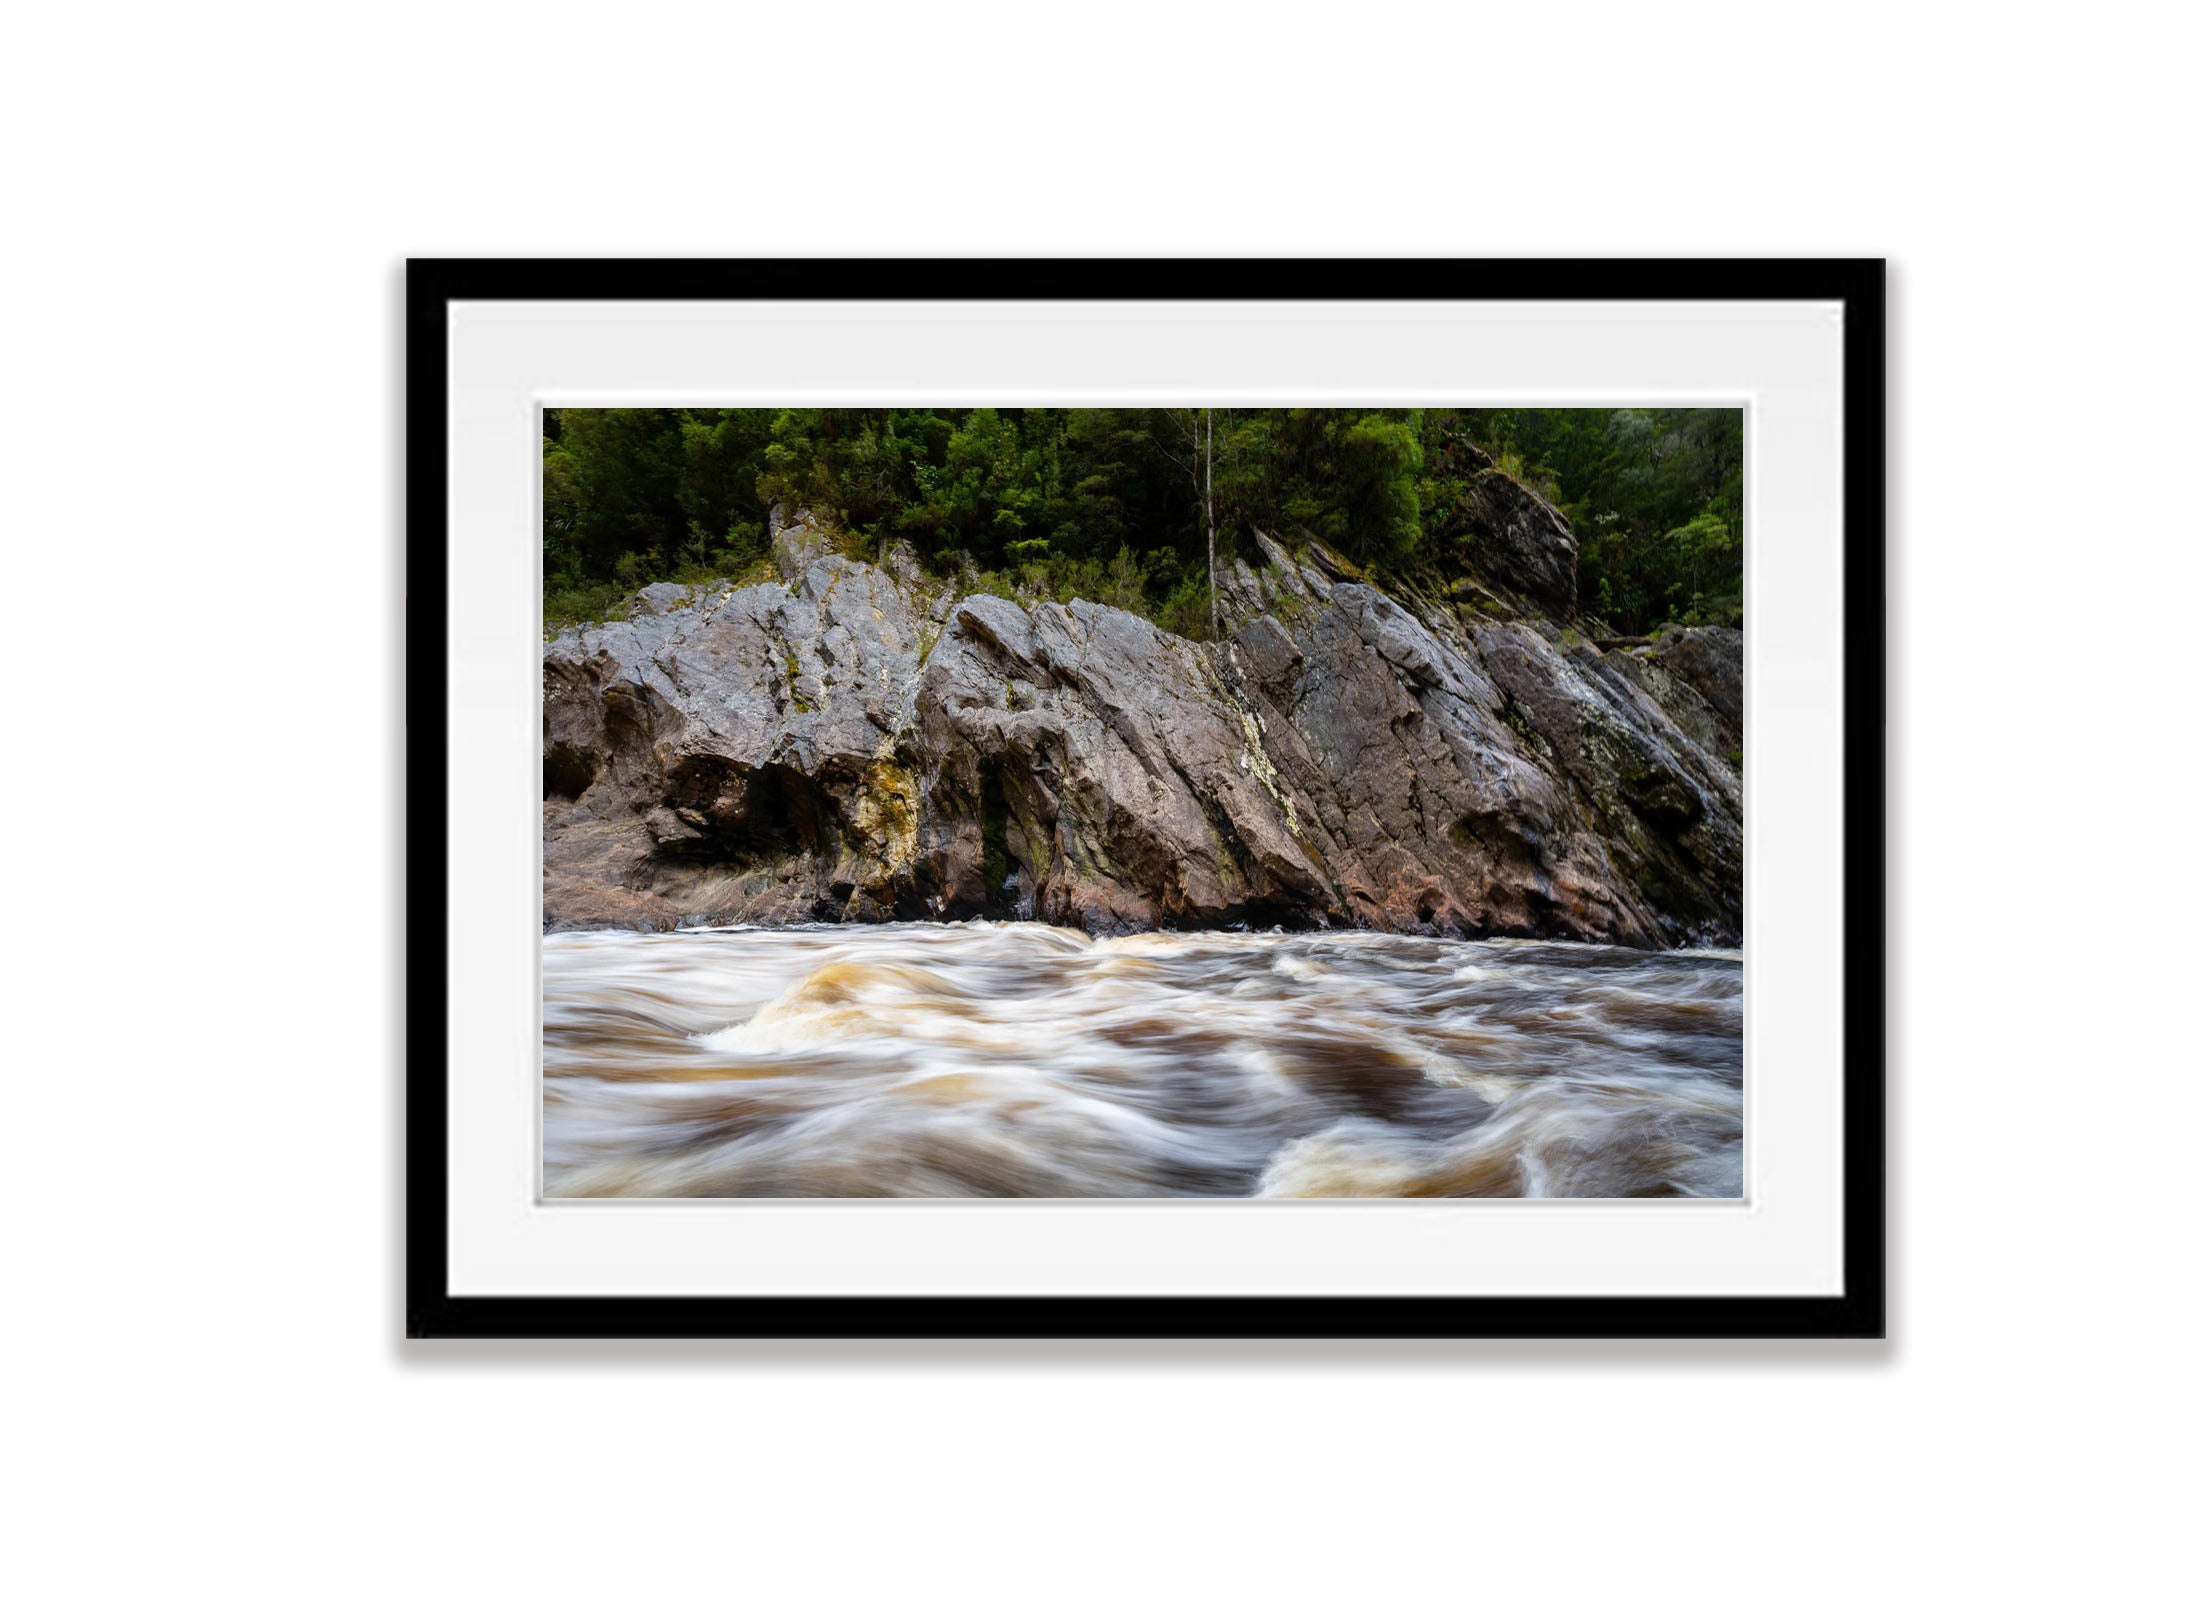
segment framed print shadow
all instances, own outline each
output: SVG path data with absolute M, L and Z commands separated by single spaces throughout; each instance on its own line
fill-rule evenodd
M 1884 264 L 1878 261 L 428 261 L 408 264 L 408 1333 L 413 1336 L 1882 1336 L 1885 1324 L 1883 954 Z

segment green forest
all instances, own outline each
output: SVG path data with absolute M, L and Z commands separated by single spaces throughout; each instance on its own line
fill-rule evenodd
M 1619 633 L 1643 633 L 1669 621 L 1740 624 L 1742 564 L 1742 420 L 1733 409 L 572 409 L 544 413 L 544 575 L 546 628 L 601 617 L 635 589 L 654 581 L 764 578 L 771 506 L 808 507 L 828 516 L 856 555 L 903 538 L 936 570 L 978 568 L 981 586 L 1018 598 L 1088 598 L 1134 610 L 1187 637 L 1206 636 L 1209 528 L 1220 560 L 1251 550 L 1254 529 L 1292 544 L 1316 537 L 1383 578 L 1443 577 L 1468 563 L 1474 531 L 1460 509 L 1467 484 L 1493 460 L 1568 516 L 1580 541 L 1579 600 L 1584 611 Z

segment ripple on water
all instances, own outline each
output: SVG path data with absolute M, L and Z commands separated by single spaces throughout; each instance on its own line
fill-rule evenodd
M 1377 934 L 1152 933 L 1108 939 L 1038 924 L 912 924 L 545 936 L 544 951 L 544 1186 L 551 1197 L 1733 1196 L 1741 1192 L 1743 967 L 1736 952 L 1653 952 L 1509 940 L 1468 945 Z

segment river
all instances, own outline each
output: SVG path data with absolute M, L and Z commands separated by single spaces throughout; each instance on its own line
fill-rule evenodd
M 1364 933 L 1155 933 L 1104 939 L 1046 925 L 969 923 L 545 935 L 543 1181 L 548 1197 L 1429 1197 L 1734 1196 L 1742 1192 L 1742 965 L 1736 951 L 1657 952 L 1522 941 L 1465 942 Z

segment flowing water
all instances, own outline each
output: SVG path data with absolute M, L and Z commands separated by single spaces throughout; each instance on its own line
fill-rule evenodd
M 1365 933 L 1159 933 L 1102 939 L 1047 925 L 973 923 L 545 936 L 544 1130 L 545 1190 L 552 1197 L 1732 1196 L 1741 1193 L 1742 963 L 1734 952 L 1664 952 L 1508 941 L 1468 943 Z

